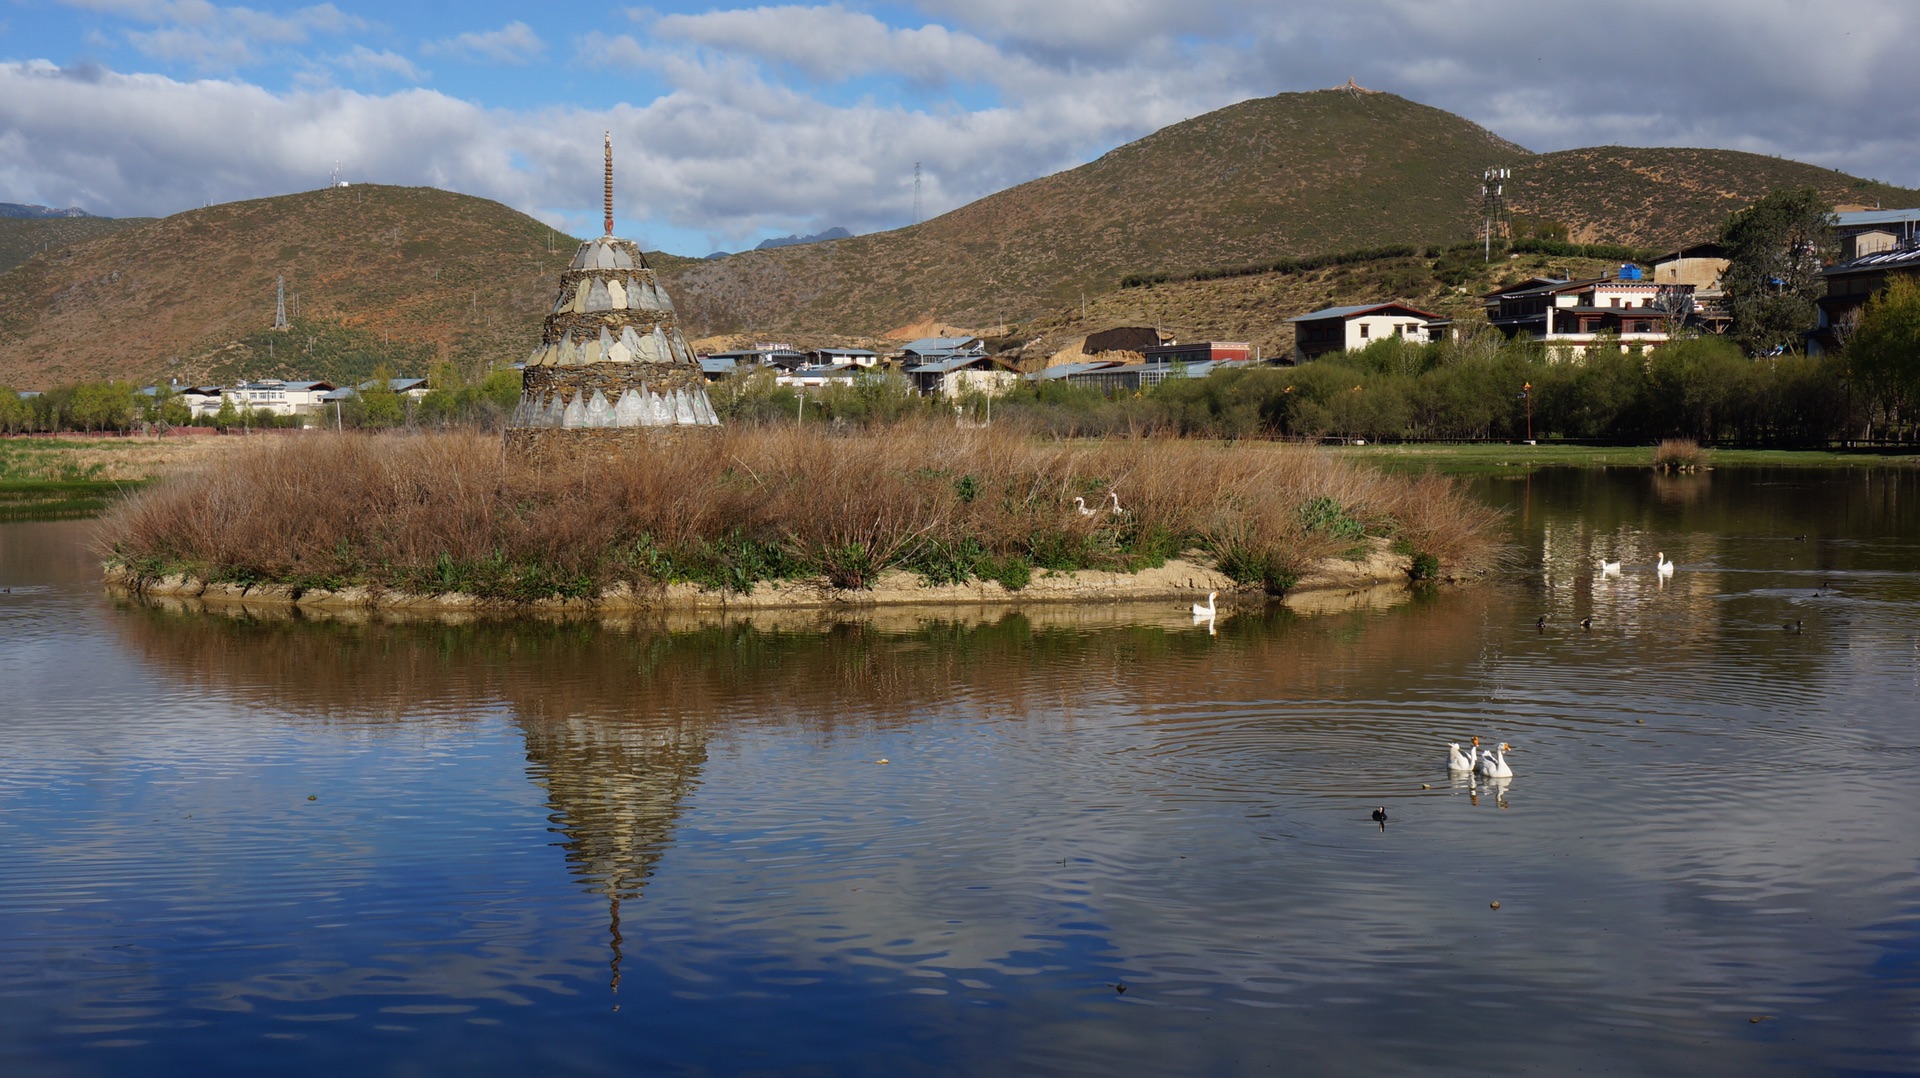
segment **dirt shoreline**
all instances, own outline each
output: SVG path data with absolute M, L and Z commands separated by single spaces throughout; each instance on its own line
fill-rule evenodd
M 424 595 L 371 587 L 299 590 L 286 585 L 214 583 L 179 575 L 148 579 L 118 567 L 106 567 L 106 583 L 112 591 L 137 599 L 301 613 L 319 617 L 355 612 L 513 616 L 562 614 L 615 615 L 781 611 L 822 611 L 925 607 L 1014 607 L 1031 605 L 1164 602 L 1181 604 L 1206 603 L 1208 592 L 1218 592 L 1220 611 L 1273 600 L 1259 588 L 1241 586 L 1220 572 L 1195 560 L 1173 559 L 1158 567 L 1131 573 L 1086 570 L 1071 572 L 1038 571 L 1026 587 L 1012 592 L 994 580 L 931 586 L 910 571 L 894 570 L 883 574 L 872 589 L 853 591 L 832 588 L 823 579 L 765 582 L 746 593 L 716 592 L 683 583 L 639 591 L 616 585 L 592 599 L 550 599 L 524 603 L 490 600 L 463 593 Z M 1302 613 L 1378 606 L 1407 591 L 1412 560 L 1379 541 L 1365 560 L 1326 559 L 1278 601 Z

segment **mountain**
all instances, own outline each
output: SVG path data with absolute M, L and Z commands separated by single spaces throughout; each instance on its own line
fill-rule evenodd
M 845 228 L 836 226 L 816 234 L 805 236 L 792 235 L 764 240 L 755 246 L 754 250 L 766 250 L 850 238 L 852 234 Z
M 1170 126 L 1080 167 L 1022 184 L 913 227 L 826 244 L 745 253 L 668 275 L 674 294 L 710 320 L 695 331 L 717 332 L 749 325 L 766 332 L 874 333 L 929 317 L 979 327 L 1078 304 L 1081 294 L 1104 294 L 1130 273 L 1189 271 L 1355 248 L 1460 241 L 1479 232 L 1481 173 L 1489 166 L 1510 167 L 1509 210 L 1564 227 L 1572 238 L 1658 247 L 1711 236 L 1728 214 L 1774 188 L 1810 184 L 1841 204 L 1920 205 L 1920 194 L 1805 164 L 1734 151 L 1597 148 L 1536 155 L 1458 116 L 1389 94 L 1342 88 L 1250 100 Z
M 492 201 L 425 188 L 354 185 L 191 210 L 41 255 L 0 277 L 0 382 L 32 387 L 97 377 L 206 379 L 286 374 L 347 378 L 383 360 L 416 375 L 443 358 L 474 369 L 523 358 L 534 344 L 558 279 L 577 243 L 534 219 Z M 294 331 L 273 333 L 277 277 L 284 277 Z
M 58 209 L 37 205 L 0 202 L 0 218 L 44 219 L 49 218 L 91 218 L 95 216 L 77 207 Z
M 1512 169 L 1508 207 L 1532 229 L 1565 230 L 1571 239 L 1658 247 L 1710 236 L 1728 214 L 1775 188 L 1810 184 L 1841 205 L 1920 205 L 1919 193 L 1796 162 L 1731 151 L 1605 147 L 1536 155 L 1462 118 L 1391 95 L 1344 88 L 1251 100 L 1170 126 L 1083 166 L 1016 186 L 910 228 L 700 260 L 654 255 L 690 339 L 746 332 L 753 339 L 827 340 L 872 336 L 927 323 L 981 327 L 1031 321 L 1052 341 L 1105 326 L 1067 317 L 1083 303 L 1131 323 L 1284 343 L 1286 330 L 1261 321 L 1331 297 L 1447 298 L 1436 265 L 1382 265 L 1212 287 L 1121 291 L 1127 275 L 1223 268 L 1365 247 L 1450 244 L 1478 235 L 1481 171 L 1494 164 Z M 347 379 L 383 363 L 414 374 L 443 359 L 472 371 L 528 353 L 575 241 L 495 202 L 436 190 L 365 185 L 212 206 L 149 222 L 114 222 L 109 235 L 28 246 L 41 252 L 0 277 L 0 383 L 35 387 L 97 376 L 199 379 L 285 374 Z M 285 276 L 294 330 L 272 332 L 276 276 Z M 25 226 L 106 226 L 97 218 L 0 221 Z

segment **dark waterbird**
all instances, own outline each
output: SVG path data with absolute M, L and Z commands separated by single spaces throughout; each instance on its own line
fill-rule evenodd
M 1387 820 L 1387 812 L 1383 805 L 1375 809 L 1371 814 L 1371 818 L 1380 825 L 1380 828 L 1384 831 Z
M 1580 622 L 1581 628 L 1590 632 L 1593 618 L 1589 616 L 1587 617 L 1583 617 Z
M 1536 629 L 1539 631 L 1543 631 L 1547 620 L 1544 615 L 1538 618 L 1536 622 Z

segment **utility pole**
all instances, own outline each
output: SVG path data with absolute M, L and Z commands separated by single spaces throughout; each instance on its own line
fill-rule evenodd
M 913 224 L 921 223 L 922 209 L 922 173 L 921 162 L 916 161 L 914 165 L 913 210 Z

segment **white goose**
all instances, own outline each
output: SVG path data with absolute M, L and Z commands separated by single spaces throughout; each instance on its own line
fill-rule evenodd
M 1599 561 L 1602 577 L 1617 576 L 1621 575 L 1622 563 L 1618 560 L 1609 562 L 1603 558 Z
M 1448 743 L 1449 750 L 1447 767 L 1450 772 L 1472 772 L 1475 767 L 1475 757 L 1478 753 L 1477 738 L 1473 740 L 1475 746 L 1471 754 L 1462 753 L 1460 743 Z
M 1217 614 L 1215 603 L 1217 592 L 1210 592 L 1207 604 L 1203 606 L 1197 603 L 1192 605 L 1192 613 L 1197 618 L 1214 618 Z
M 1657 555 L 1656 567 L 1658 575 L 1663 577 L 1672 575 L 1674 571 L 1674 563 L 1664 558 L 1664 552 L 1658 552 Z
M 1083 516 L 1090 516 L 1095 514 L 1097 510 L 1089 508 L 1085 503 L 1084 498 L 1076 496 L 1073 500 L 1079 514 Z
M 1110 491 L 1111 505 L 1109 511 L 1111 514 L 1118 515 L 1128 512 L 1120 505 L 1116 491 Z
M 1484 777 L 1505 779 L 1513 777 L 1513 771 L 1504 758 L 1504 753 L 1511 747 L 1506 743 L 1500 743 L 1494 753 L 1482 752 L 1478 762 L 1478 773 Z

